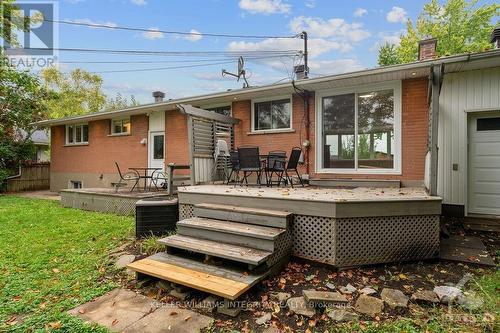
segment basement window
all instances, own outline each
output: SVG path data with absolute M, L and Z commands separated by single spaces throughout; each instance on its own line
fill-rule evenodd
M 81 189 L 82 187 L 82 181 L 79 181 L 71 180 L 69 186 L 70 184 L 70 189 Z
M 75 124 L 73 125 L 67 125 L 66 128 L 66 145 L 75 145 L 88 144 L 89 136 L 89 129 L 88 124 Z
M 111 123 L 111 134 L 114 135 L 121 135 L 130 134 L 130 130 L 131 126 L 130 122 L 130 118 L 123 118 L 125 119 L 112 120 Z

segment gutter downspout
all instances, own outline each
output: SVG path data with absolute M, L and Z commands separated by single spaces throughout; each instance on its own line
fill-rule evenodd
M 22 173 L 22 169 L 21 165 L 19 165 L 18 174 L 10 176 L 5 178 L 7 180 L 21 177 Z
M 296 87 L 295 80 L 292 80 L 292 85 L 295 91 L 300 95 L 303 100 L 303 108 L 305 113 L 304 116 L 305 136 L 306 136 L 304 141 L 300 140 L 300 145 L 305 148 L 304 160 L 306 168 L 306 174 L 310 174 L 309 152 L 310 146 L 310 124 L 309 103 L 310 91 Z M 299 132 L 299 137 L 301 137 L 301 128 Z M 307 142 L 307 144 L 304 143 Z
M 431 71 L 431 99 L 430 108 L 431 112 L 430 119 L 430 140 L 429 144 L 430 158 L 430 195 L 437 196 L 438 178 L 438 154 L 439 150 L 438 143 L 439 117 L 439 98 L 443 80 L 444 64 L 432 66 Z

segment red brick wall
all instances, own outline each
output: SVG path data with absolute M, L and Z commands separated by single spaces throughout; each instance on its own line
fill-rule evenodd
M 108 136 L 110 132 L 110 120 L 102 120 L 89 122 L 89 141 L 88 145 L 76 146 L 65 146 L 65 126 L 56 126 L 51 128 L 51 172 L 57 172 L 88 173 L 116 173 L 116 168 L 113 162 L 118 161 L 121 169 L 125 170 L 131 167 L 143 167 L 147 166 L 147 146 L 140 143 L 141 140 L 148 137 L 148 117 L 144 115 L 131 116 L 131 134 L 126 136 Z
M 252 145 L 259 146 L 261 155 L 273 150 L 285 150 L 288 155 L 293 147 L 302 147 L 302 142 L 306 137 L 305 121 L 303 112 L 304 108 L 303 99 L 298 95 L 294 95 L 292 99 L 292 131 L 283 133 L 266 133 L 259 134 L 251 133 L 251 100 L 233 102 L 232 109 L 233 117 L 240 119 L 241 121 L 235 128 L 235 146 Z M 314 111 L 314 105 L 309 106 Z M 311 102 L 313 103 L 314 98 L 311 98 Z
M 310 99 L 309 107 L 310 129 L 310 148 L 307 152 L 309 156 L 309 172 L 311 176 L 316 178 L 341 179 L 396 179 L 406 181 L 422 181 L 424 177 L 425 156 L 427 151 L 428 117 L 427 94 L 427 79 L 419 79 L 403 80 L 402 87 L 402 175 L 375 175 L 351 174 L 315 173 L 315 139 L 316 120 L 314 94 Z M 303 100 L 299 95 L 294 95 L 292 106 L 293 110 L 292 121 L 294 133 L 250 134 L 251 128 L 251 100 L 233 102 L 233 116 L 242 121 L 235 129 L 235 139 L 236 147 L 244 145 L 258 145 L 263 153 L 273 150 L 284 150 L 288 152 L 295 146 L 301 146 L 302 141 L 306 140 Z M 304 166 L 302 172 L 306 171 Z
M 166 145 L 165 164 L 171 163 L 182 164 L 189 164 L 189 149 L 188 144 L 187 121 L 187 116 L 177 111 L 167 111 L 165 118 Z M 188 174 L 190 170 L 178 170 L 175 174 Z
M 402 148 L 402 152 L 401 163 L 402 161 L 401 175 L 384 175 L 340 174 L 315 174 L 311 173 L 311 176 L 318 178 L 343 179 L 347 178 L 360 179 L 393 179 L 405 181 L 421 181 L 424 179 L 425 157 L 427 150 L 428 120 L 427 89 L 429 81 L 425 78 L 403 80 L 402 85 L 402 136 L 401 140 Z M 311 160 L 312 164 L 315 161 Z
M 65 147 L 65 126 L 53 127 L 51 140 L 52 172 L 115 173 L 114 161 L 120 161 L 120 167 L 147 166 L 147 145 L 141 145 L 140 141 L 148 136 L 148 118 L 142 115 L 132 117 L 132 132 L 130 136 L 116 137 L 109 137 L 109 120 L 89 122 L 89 145 Z M 402 175 L 322 174 L 315 174 L 315 106 L 314 95 L 310 97 L 309 106 L 310 128 L 310 149 L 305 153 L 309 155 L 309 174 L 315 178 L 397 179 L 405 181 L 421 181 L 424 177 L 425 156 L 427 151 L 428 119 L 427 92 L 427 79 L 413 79 L 402 81 Z M 298 95 L 294 95 L 292 102 L 292 132 L 265 134 L 251 134 L 251 100 L 235 101 L 232 106 L 233 116 L 242 121 L 235 128 L 235 147 L 246 145 L 258 145 L 263 153 L 273 150 L 284 150 L 288 152 L 295 146 L 301 146 L 306 137 L 303 99 Z M 166 112 L 166 146 L 165 163 L 189 164 L 189 160 L 186 116 L 177 111 Z M 301 172 L 307 169 L 303 166 Z

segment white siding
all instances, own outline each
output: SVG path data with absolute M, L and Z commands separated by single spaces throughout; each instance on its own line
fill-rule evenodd
M 443 203 L 450 204 L 465 205 L 467 196 L 467 112 L 476 111 L 488 111 L 492 109 L 500 109 L 500 67 L 483 70 L 479 70 L 449 74 L 445 74 L 440 97 L 439 145 L 438 187 L 438 193 L 443 199 Z M 453 167 L 454 163 L 458 164 L 458 170 L 454 172 Z

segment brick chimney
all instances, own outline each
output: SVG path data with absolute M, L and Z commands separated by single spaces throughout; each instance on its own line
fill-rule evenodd
M 491 35 L 491 43 L 493 43 L 493 48 L 498 49 L 500 49 L 500 25 L 493 30 L 493 31 Z
M 152 94 L 153 98 L 154 96 L 154 101 L 157 102 L 162 102 L 165 96 L 165 93 L 164 93 L 160 91 L 154 91 Z
M 437 39 L 435 38 L 430 38 L 419 41 L 418 54 L 418 60 L 421 61 L 426 60 L 433 59 L 437 57 L 436 51 L 437 47 Z

